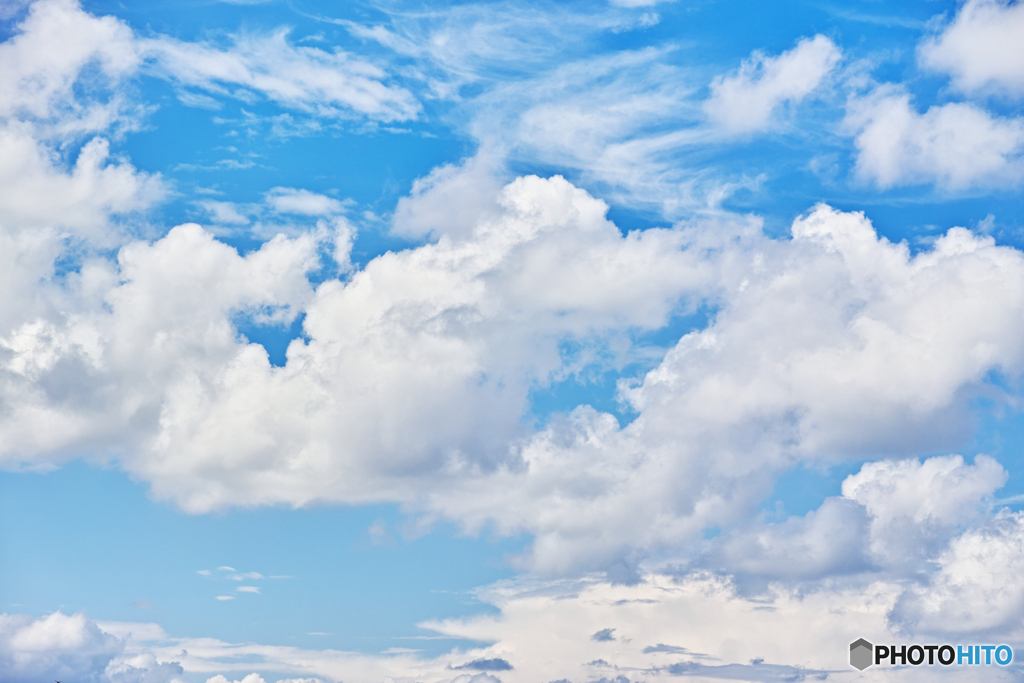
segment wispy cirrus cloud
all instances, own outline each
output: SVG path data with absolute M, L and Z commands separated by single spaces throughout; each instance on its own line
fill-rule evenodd
M 155 70 L 180 86 L 198 89 L 212 95 L 248 101 L 255 97 L 263 97 L 288 108 L 323 117 L 364 117 L 383 122 L 415 120 L 421 107 L 413 95 L 403 87 L 384 84 L 387 73 L 368 61 L 339 50 L 329 52 L 316 47 L 296 46 L 289 42 L 286 29 L 266 34 L 243 34 L 231 37 L 229 44 L 223 47 L 205 43 L 187 42 L 165 37 L 138 40 L 139 49 Z

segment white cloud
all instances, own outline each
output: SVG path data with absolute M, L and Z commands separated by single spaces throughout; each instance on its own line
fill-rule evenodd
M 775 524 L 749 523 L 712 542 L 698 564 L 735 575 L 745 583 L 757 587 L 768 581 L 804 581 L 865 573 L 896 580 L 918 577 L 931 571 L 951 541 L 966 529 L 988 525 L 992 493 L 1005 483 L 1008 473 L 992 458 L 978 454 L 973 465 L 965 464 L 961 456 L 932 457 L 925 460 L 888 460 L 865 463 L 859 472 L 844 479 L 841 497 L 829 497 L 816 511 Z
M 991 502 L 993 493 L 1004 485 L 1008 476 L 1002 466 L 990 457 L 978 455 L 973 465 L 966 465 L 961 456 L 933 457 L 921 462 L 913 460 L 866 463 L 859 472 L 843 481 L 843 497 L 862 503 L 871 518 L 871 550 L 875 560 L 884 566 L 897 567 L 905 571 L 922 570 L 929 558 L 935 558 L 954 534 L 965 526 L 979 523 Z
M 59 611 L 45 617 L 34 619 L 26 615 L 0 614 L 0 668 L 4 673 L 4 680 L 13 683 L 29 683 L 43 678 L 57 680 L 62 679 L 100 681 L 104 683 L 183 683 L 181 678 L 182 668 L 172 660 L 160 664 L 152 654 L 125 653 L 125 642 L 103 630 L 81 613 L 68 616 Z
M 476 225 L 485 217 L 497 215 L 500 211 L 497 201 L 501 185 L 497 178 L 496 162 L 484 152 L 465 160 L 459 165 L 446 164 L 433 169 L 426 177 L 415 179 L 409 194 L 399 199 L 394 211 L 392 229 L 396 234 L 412 238 L 437 237 L 443 234 L 463 235 L 470 234 Z
M 1007 187 L 1018 185 L 1024 176 L 1024 119 L 996 117 L 970 103 L 954 103 L 933 106 L 921 115 L 911 106 L 910 96 L 896 88 L 883 86 L 864 98 L 855 98 L 849 103 L 845 126 L 856 136 L 855 143 L 858 150 L 856 173 L 859 177 L 882 188 L 933 182 L 942 190 L 955 191 L 978 187 Z
M 728 133 L 739 134 L 764 130 L 770 126 L 774 112 L 785 103 L 798 103 L 815 90 L 841 60 L 841 51 L 831 40 L 821 34 L 813 38 L 800 40 L 794 48 L 776 57 L 769 57 L 756 51 L 736 72 L 717 77 L 711 84 L 712 95 L 704 104 L 704 111 L 713 122 Z
M 84 68 L 91 65 L 98 67 L 90 78 L 107 93 L 137 69 L 139 58 L 131 30 L 122 22 L 112 17 L 97 18 L 83 11 L 76 0 L 40 0 L 34 2 L 11 38 L 0 44 L 0 117 L 39 120 L 52 133 L 63 134 L 103 130 L 115 123 L 125 103 L 116 90 L 110 98 L 82 99 L 76 97 L 73 88 Z
M 637 387 L 624 391 L 641 416 L 621 430 L 613 417 L 582 409 L 531 438 L 520 450 L 523 465 L 468 479 L 460 489 L 430 494 L 430 504 L 451 518 L 477 522 L 494 519 L 501 530 L 534 532 L 533 567 L 548 572 L 635 564 L 637 549 L 679 548 L 707 526 L 729 525 L 750 514 L 770 485 L 771 472 L 798 460 L 814 460 L 874 452 L 911 453 L 938 447 L 967 432 L 967 399 L 992 366 L 1019 373 L 1024 352 L 1012 315 L 997 313 L 993 306 L 1024 307 L 1024 262 L 1020 253 L 956 228 L 936 242 L 934 249 L 911 258 L 906 247 L 878 239 L 866 218 L 821 207 L 794 223 L 791 243 L 757 239 L 726 258 L 720 311 L 709 328 L 688 334 Z
M 166 189 L 160 177 L 139 172 L 127 162 L 110 162 L 109 143 L 104 138 L 94 138 L 82 147 L 69 173 L 61 169 L 49 150 L 34 139 L 24 126 L 11 123 L 0 127 L 0 217 L 8 231 L 23 229 L 54 229 L 71 232 L 101 242 L 110 242 L 111 215 L 125 214 L 148 208 L 164 197 Z
M 271 677 L 286 683 L 321 683 L 334 680 L 457 683 L 486 683 L 568 679 L 581 682 L 624 675 L 631 680 L 726 679 L 767 681 L 808 679 L 827 674 L 832 678 L 849 670 L 847 643 L 864 636 L 876 642 L 913 642 L 936 637 L 970 637 L 988 629 L 985 636 L 1020 647 L 1024 635 L 1010 615 L 1019 613 L 1018 590 L 1001 599 L 995 589 L 1013 585 L 1021 555 L 1019 515 L 1002 515 L 986 534 L 964 533 L 937 575 L 960 573 L 941 584 L 919 586 L 888 580 L 826 583 L 794 589 L 775 584 L 754 597 L 742 594 L 729 579 L 705 573 L 673 575 L 647 574 L 635 585 L 613 585 L 593 577 L 555 582 L 521 578 L 477 589 L 476 598 L 496 609 L 470 617 L 427 621 L 418 626 L 458 642 L 484 642 L 486 646 L 462 647 L 431 658 L 400 648 L 379 655 L 253 643 L 230 643 L 207 637 L 168 637 L 157 629 L 158 639 L 136 636 L 154 631 L 146 625 L 120 624 L 125 641 L 115 640 L 80 615 L 59 618 L 77 623 L 60 637 L 13 644 L 10 631 L 0 628 L 0 657 L 31 654 L 30 664 L 48 661 L 74 662 L 71 678 L 113 683 L 178 683 L 185 678 L 212 682 L 257 683 Z M 937 596 L 924 622 L 895 619 L 931 596 Z M 458 668 L 474 661 L 483 667 L 500 659 L 510 666 L 502 671 L 462 673 Z M 879 680 L 920 681 L 909 669 L 878 670 Z M 978 680 L 1010 681 L 1014 671 L 987 666 Z M 83 656 L 97 639 L 116 644 L 93 660 Z M 594 640 L 595 624 L 614 630 L 616 640 Z M 33 624 L 31 617 L 2 616 L 0 624 Z M 4 669 L 15 683 L 39 678 L 17 676 L 19 669 Z M 56 671 L 37 668 L 40 675 Z
M 624 675 L 630 680 L 722 679 L 768 681 L 854 676 L 848 665 L 848 643 L 865 636 L 874 642 L 926 642 L 935 637 L 988 637 L 1020 648 L 1024 638 L 1018 622 L 1020 590 L 999 597 L 1020 570 L 1022 525 L 1018 514 L 998 516 L 990 530 L 960 535 L 930 585 L 889 579 L 827 583 L 791 588 L 775 583 L 755 596 L 742 594 L 728 578 L 708 573 L 669 574 L 647 573 L 636 585 L 614 585 L 594 577 L 544 582 L 522 577 L 477 589 L 475 598 L 495 609 L 469 617 L 426 621 L 418 626 L 455 642 L 481 643 L 427 658 L 401 647 L 379 654 L 307 649 L 260 643 L 232 643 L 201 636 L 154 640 L 135 636 L 116 642 L 120 649 L 74 671 L 78 677 L 113 683 L 178 682 L 166 673 L 217 683 L 257 683 L 270 677 L 290 676 L 281 683 L 320 683 L 334 680 L 457 683 L 513 683 L 566 679 L 580 682 Z M 33 661 L 63 657 L 72 646 L 67 638 L 36 642 Z M 924 681 L 933 671 L 878 669 L 877 680 Z M 1015 681 L 1013 669 L 986 667 L 975 680 Z M 81 624 L 74 633 L 90 632 L 114 640 L 78 614 Z M 504 662 L 500 671 L 461 672 L 468 662 L 482 667 Z M 615 632 L 615 640 L 593 639 L 596 624 Z M 926 610 L 924 622 L 899 618 L 911 609 Z M 0 631 L 0 653 L 12 652 L 5 631 Z M 133 665 L 136 678 L 116 677 Z M 134 635 L 151 629 L 121 626 Z M 4 617 L 26 623 L 31 617 Z
M 209 215 L 215 223 L 234 225 L 246 225 L 250 223 L 250 219 L 242 212 L 236 204 L 232 202 L 213 200 L 203 200 L 198 203 Z
M 969 0 L 961 6 L 952 22 L 942 27 L 942 32 L 923 41 L 918 52 L 920 63 L 927 69 L 949 74 L 956 89 L 967 93 L 994 93 L 1019 97 L 1024 95 L 1024 43 L 1020 40 L 1024 31 L 1024 4 L 1000 0 Z
M 235 589 L 239 592 L 251 593 L 260 594 L 260 588 L 253 586 L 240 586 Z
M 1024 608 L 1024 588 L 1017 579 L 1024 570 L 1024 514 L 1005 511 L 990 524 L 969 531 L 954 539 L 947 550 L 938 559 L 939 570 L 927 581 L 904 594 L 894 610 L 894 619 L 912 628 L 934 633 L 961 632 L 965 631 L 1011 633 L 1018 639 L 1024 634 L 1020 616 Z
M 804 581 L 864 572 L 872 567 L 867 555 L 868 516 L 861 505 L 839 498 L 829 498 L 817 509 L 802 517 L 791 518 L 783 523 L 770 525 L 755 525 L 730 534 L 715 544 L 706 561 L 709 565 L 740 576 L 744 581 L 787 580 Z
M 250 100 L 258 94 L 286 107 L 319 116 L 336 117 L 362 116 L 385 122 L 415 119 L 420 109 L 419 103 L 407 89 L 385 84 L 387 75 L 383 70 L 367 61 L 341 51 L 328 52 L 319 48 L 296 46 L 289 42 L 287 29 L 265 34 L 244 34 L 233 37 L 233 44 L 224 49 L 208 44 L 186 42 L 163 36 L 138 41 L 141 50 L 157 71 L 182 86 L 203 90 L 212 95 Z
M 39 259 L 52 259 L 60 239 L 71 236 L 109 247 L 116 245 L 115 218 L 146 209 L 161 200 L 168 190 L 159 176 L 140 172 L 124 159 L 111 159 L 109 141 L 96 134 L 113 134 L 135 125 L 135 109 L 120 95 L 124 80 L 134 73 L 139 63 L 130 29 L 114 18 L 93 18 L 71 0 L 41 0 L 32 4 L 25 18 L 15 28 L 13 36 L 0 44 L 0 226 L 0 240 L 7 242 L 3 251 L 14 261 L 0 270 L 13 274 Z M 32 274 L 45 277 L 45 271 Z
M 968 400 L 993 367 L 1012 373 L 1024 368 L 1024 260 L 1019 252 L 957 228 L 913 258 L 906 247 L 878 238 L 866 218 L 820 206 L 793 224 L 793 240 L 768 240 L 754 221 L 686 226 L 623 234 L 603 217 L 607 206 L 563 180 L 528 177 L 509 184 L 477 224 L 440 235 L 435 243 L 379 256 L 344 281 L 330 280 L 313 289 L 306 279 L 329 232 L 273 240 L 244 258 L 195 226 L 181 226 L 153 244 L 137 243 L 122 248 L 116 264 L 96 264 L 95 294 L 76 282 L 62 295 L 60 313 L 14 325 L 3 338 L 10 415 L 0 425 L 8 462 L 51 462 L 88 443 L 118 444 L 123 468 L 151 483 L 155 494 L 196 512 L 233 505 L 392 501 L 478 529 L 492 522 L 500 533 L 535 533 L 527 565 L 550 574 L 604 568 L 627 580 L 644 557 L 682 552 L 707 526 L 730 526 L 752 512 L 777 471 L 799 462 L 880 452 L 900 454 L 942 447 L 967 429 Z M 710 326 L 686 335 L 642 381 L 622 384 L 622 395 L 640 415 L 624 429 L 613 417 L 582 407 L 532 435 L 522 421 L 529 391 L 588 364 L 612 363 L 629 345 L 628 330 L 660 328 L 671 314 L 704 301 L 718 309 Z M 271 367 L 262 348 L 239 339 L 230 319 L 240 311 L 267 322 L 285 322 L 304 311 L 306 339 L 291 343 L 284 368 Z M 574 339 L 585 351 L 579 359 L 560 355 L 560 342 Z M 816 572 L 844 564 L 825 553 Z
M 342 213 L 345 209 L 345 203 L 333 198 L 301 189 L 276 187 L 265 193 L 265 201 L 274 212 L 312 216 L 322 216 Z
M 684 156 L 712 139 L 695 95 L 703 85 L 704 75 L 678 64 L 678 45 L 607 52 L 595 55 L 584 50 L 610 33 L 631 30 L 657 24 L 658 16 L 612 8 L 602 11 L 578 12 L 566 5 L 524 8 L 514 4 L 462 4 L 442 12 L 392 13 L 388 25 L 364 26 L 342 22 L 354 36 L 376 41 L 400 55 L 417 59 L 417 70 L 436 97 L 462 100 L 457 112 L 464 120 L 463 125 L 479 142 L 480 155 L 501 181 L 506 160 L 523 161 L 575 171 L 589 187 L 600 187 L 603 195 L 618 204 L 640 205 L 674 218 L 721 200 L 732 186 L 706 167 L 695 168 Z M 459 181 L 451 167 L 442 173 L 454 190 Z M 471 83 L 476 92 L 461 98 L 463 88 Z M 442 178 L 432 175 L 423 181 L 435 183 Z M 494 180 L 480 179 L 481 187 Z

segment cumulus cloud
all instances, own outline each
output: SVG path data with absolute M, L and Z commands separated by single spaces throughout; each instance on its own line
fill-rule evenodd
M 480 221 L 490 215 L 496 215 L 499 210 L 498 201 L 501 185 L 497 178 L 499 165 L 485 153 L 479 153 L 473 157 L 464 160 L 458 165 L 448 164 L 437 167 L 426 176 L 415 180 L 409 194 L 399 199 L 393 215 L 392 229 L 395 234 L 412 238 L 437 237 L 443 233 L 468 235 Z
M 1024 268 L 1020 252 L 956 227 L 919 254 L 877 236 L 866 217 L 819 206 L 793 223 L 792 239 L 769 239 L 755 218 L 702 221 L 624 234 L 605 217 L 609 206 L 561 178 L 522 177 L 500 188 L 494 163 L 484 154 L 425 177 L 395 213 L 395 232 L 435 242 L 379 256 L 354 272 L 348 260 L 353 235 L 340 200 L 296 188 L 270 188 L 259 211 L 301 216 L 319 227 L 275 237 L 244 257 L 197 225 L 177 226 L 161 239 L 128 241 L 113 259 L 93 254 L 59 281 L 40 287 L 64 248 L 60 232 L 35 232 L 32 216 L 12 212 L 0 235 L 21 250 L 0 304 L 0 457 L 7 466 L 46 466 L 84 453 L 113 458 L 166 499 L 196 513 L 237 505 L 396 501 L 427 517 L 452 519 L 468 529 L 536 535 L 523 566 L 554 574 L 602 569 L 633 582 L 643 558 L 681 551 L 710 526 L 729 527 L 752 512 L 776 473 L 796 463 L 875 454 L 904 455 L 946 445 L 968 429 L 968 402 L 994 368 L 1013 374 L 1023 369 Z M 692 312 L 699 305 L 714 310 L 708 326 L 685 335 L 651 371 L 623 379 L 618 397 L 639 416 L 627 425 L 586 405 L 555 417 L 538 431 L 529 426 L 529 393 L 589 367 L 622 367 L 635 334 L 662 328 L 675 314 Z M 85 142 L 72 171 L 61 171 L 34 147 L 39 162 L 82 230 L 153 202 L 155 180 L 108 156 L 103 141 Z M 771 105 L 809 93 L 839 56 L 834 45 L 820 36 L 718 82 L 720 92 L 753 93 Z M 850 519 L 849 534 L 869 533 L 884 515 L 853 494 L 777 531 L 769 544 L 807 554 L 806 576 L 842 571 L 862 560 L 838 551 L 824 531 L 837 519 Z M 290 343 L 284 367 L 271 366 L 264 348 L 241 337 L 235 323 L 288 324 L 304 313 L 303 337 Z M 769 574 L 784 558 L 750 555 L 763 538 L 736 536 L 721 552 L 748 572 Z M 571 68 L 557 78 L 584 71 L 628 88 L 614 64 L 629 60 L 636 69 L 652 62 L 649 50 Z M 331 257 L 345 274 L 313 285 L 308 278 Z M 228 204 L 207 207 L 237 221 L 260 212 Z M 998 472 L 981 461 L 978 490 L 991 488 Z M 660 112 L 677 100 L 650 96 L 651 112 Z M 242 67 L 261 43 L 255 39 L 240 49 Z M 460 211 L 451 211 L 452 197 L 473 197 Z M 875 120 L 868 117 L 857 140 L 868 140 Z M 48 7 L 74 12 L 77 6 L 48 0 Z M 293 50 L 282 35 L 271 52 Z M 996 121 L 992 130 L 1002 135 L 1013 123 Z M 611 129 L 630 116 L 610 113 Z
M 83 11 L 76 0 L 39 0 L 30 5 L 28 13 L 16 27 L 12 37 L 0 44 L 0 117 L 39 121 L 50 134 L 68 134 L 103 130 L 117 123 L 127 103 L 115 89 L 113 97 L 90 97 L 74 92 L 73 88 L 86 66 L 96 66 L 90 76 L 91 84 L 109 92 L 137 70 L 140 59 L 131 29 L 114 17 L 95 17 Z
M 35 619 L 26 615 L 0 615 L 0 667 L 4 672 L 4 680 L 13 683 L 25 683 L 37 681 L 41 678 L 97 681 L 105 683 L 181 683 L 183 670 L 176 662 L 166 661 L 160 664 L 152 653 L 126 653 L 124 641 L 100 629 L 98 625 L 81 613 L 70 615 L 56 612 L 46 617 Z
M 982 521 L 995 491 L 1002 487 L 1008 476 L 1002 466 L 991 457 L 978 455 L 972 465 L 965 464 L 961 456 L 934 457 L 921 462 L 915 460 L 874 462 L 864 465 L 860 472 L 843 481 L 842 495 L 863 505 L 871 520 L 871 551 L 878 563 L 905 570 L 923 570 L 929 558 L 935 558 L 952 536 L 965 526 L 976 524 Z
M 844 124 L 855 136 L 857 150 L 856 173 L 863 180 L 884 188 L 934 182 L 941 190 L 954 191 L 980 187 L 1008 187 L 1018 185 L 1024 176 L 1024 119 L 996 117 L 970 103 L 954 103 L 932 106 L 922 115 L 913 108 L 909 95 L 895 87 L 881 87 L 866 97 L 851 99 Z
M 1023 633 L 1020 616 L 1024 606 L 1024 592 L 1016 578 L 1024 568 L 1024 514 L 1004 511 L 990 524 L 968 531 L 954 539 L 938 559 L 938 570 L 926 582 L 907 591 L 894 608 L 893 618 L 898 622 L 925 632 L 944 633 L 969 631 L 1010 634 L 1020 638 Z
M 973 464 L 966 464 L 961 456 L 938 456 L 923 460 L 885 460 L 866 463 L 859 472 L 844 479 L 841 496 L 828 498 L 816 511 L 775 524 L 750 523 L 716 539 L 705 557 L 698 564 L 734 575 L 753 588 L 763 587 L 765 581 L 808 581 L 865 573 L 896 579 L 914 578 L 929 573 L 951 542 L 960 543 L 964 529 L 977 529 L 989 524 L 992 493 L 1004 484 L 1008 474 L 993 458 L 979 454 Z
M 1016 322 L 1024 305 L 1024 260 L 1019 252 L 957 228 L 917 255 L 876 235 L 866 217 L 820 206 L 794 223 L 791 240 L 768 239 L 753 220 L 622 233 L 604 217 L 608 206 L 563 180 L 526 177 L 509 184 L 478 223 L 426 245 L 380 256 L 347 278 L 312 286 L 307 280 L 330 233 L 276 238 L 244 257 L 195 226 L 179 226 L 157 242 L 129 244 L 114 263 L 94 263 L 63 295 L 73 308 L 17 323 L 3 337 L 8 415 L 0 425 L 8 463 L 47 462 L 67 457 L 88 442 L 119 449 L 121 466 L 150 483 L 155 494 L 196 513 L 234 505 L 396 501 L 427 515 L 455 520 L 472 532 L 492 523 L 498 532 L 536 535 L 525 564 L 548 574 L 603 569 L 629 582 L 642 558 L 683 547 L 711 525 L 729 526 L 751 512 L 777 472 L 798 462 L 882 452 L 912 453 L 957 439 L 968 426 L 967 402 L 993 368 L 1017 373 L 1024 362 L 1024 343 Z M 590 349 L 597 364 L 623 330 L 660 328 L 672 314 L 706 301 L 718 309 L 709 327 L 686 334 L 655 369 L 619 390 L 640 417 L 627 426 L 584 405 L 532 434 L 523 419 L 530 390 L 568 372 L 575 361 L 562 355 L 559 343 L 570 338 Z M 239 312 L 266 323 L 290 321 L 302 311 L 306 338 L 291 342 L 284 367 L 271 367 L 263 348 L 240 339 L 231 321 Z M 800 540 L 850 511 L 838 504 L 794 525 L 786 537 Z M 823 548 L 806 572 L 822 574 L 854 561 Z M 978 487 L 990 487 L 1001 470 L 985 467 Z
M 800 40 L 794 48 L 773 58 L 756 51 L 736 72 L 717 77 L 711 84 L 711 97 L 702 105 L 708 117 L 726 132 L 736 134 L 748 133 L 766 129 L 771 124 L 773 113 L 784 103 L 799 103 L 819 86 L 841 59 L 841 51 L 831 40 L 821 34 L 813 38 Z
M 56 241 L 71 235 L 109 247 L 117 244 L 111 230 L 114 217 L 144 210 L 161 200 L 168 190 L 159 176 L 139 172 L 126 160 L 111 158 L 109 141 L 96 133 L 110 133 L 133 124 L 131 107 L 119 93 L 123 82 L 136 71 L 139 61 L 131 30 L 113 17 L 96 18 L 86 13 L 72 0 L 41 0 L 32 4 L 11 38 L 0 44 L 0 223 L 5 227 L 0 238 L 8 243 L 3 251 L 12 257 L 7 272 L 21 270 L 18 265 L 52 257 Z
M 960 8 L 952 21 L 943 26 L 939 33 L 924 40 L 919 47 L 918 54 L 921 65 L 928 69 L 949 74 L 955 87 L 963 93 L 992 93 L 1019 97 L 1024 95 L 1024 43 L 1020 40 L 1024 27 L 1024 4 L 1002 0 L 967 0 Z
M 431 504 L 456 520 L 497 520 L 500 529 L 533 531 L 535 568 L 554 571 L 632 563 L 630 549 L 680 545 L 704 527 L 731 523 L 749 514 L 769 485 L 771 471 L 796 461 L 880 452 L 914 453 L 955 439 L 969 428 L 967 398 L 992 366 L 1019 373 L 1023 348 L 1009 320 L 987 306 L 1024 306 L 1024 273 L 1020 253 L 960 229 L 953 229 L 930 250 L 911 257 L 906 246 L 879 239 L 863 215 L 839 213 L 823 205 L 794 223 L 792 242 L 754 239 L 725 273 L 722 307 L 709 328 L 689 333 L 641 383 L 622 392 L 641 415 L 624 429 L 613 417 L 582 408 L 529 439 L 520 451 L 528 476 L 511 466 L 469 481 L 457 495 L 430 493 Z M 951 320 L 968 315 L 970 323 Z

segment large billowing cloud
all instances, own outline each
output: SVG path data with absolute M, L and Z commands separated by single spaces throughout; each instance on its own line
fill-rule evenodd
M 1019 641 L 1024 593 L 1012 587 L 1024 564 L 1021 515 L 990 508 L 1008 473 L 989 456 L 915 458 L 923 452 L 950 452 L 969 432 L 971 399 L 1002 396 L 986 379 L 1024 371 L 1024 253 L 958 227 L 918 251 L 879 236 L 865 215 L 817 204 L 793 222 L 789 236 L 769 237 L 756 217 L 715 213 L 668 227 L 623 233 L 607 216 L 609 205 L 560 176 L 500 180 L 505 156 L 524 152 L 659 200 L 669 215 L 687 199 L 663 191 L 682 182 L 660 150 L 688 145 L 708 130 L 664 130 L 678 109 L 691 124 L 701 118 L 678 69 L 664 68 L 655 49 L 569 62 L 537 79 L 495 87 L 475 105 L 474 134 L 487 145 L 472 159 L 434 169 L 395 208 L 393 228 L 404 237 L 433 240 L 351 265 L 353 230 L 340 200 L 296 187 L 267 187 L 258 205 L 196 199 L 216 226 L 185 224 L 154 234 L 138 217 L 169 193 L 167 181 L 109 153 L 111 141 L 141 121 L 125 85 L 146 68 L 186 89 L 180 97 L 261 97 L 311 116 L 393 121 L 419 117 L 419 102 L 382 69 L 349 54 L 294 46 L 285 32 L 239 35 L 228 46 L 137 37 L 120 21 L 92 17 L 71 0 L 38 0 L 0 54 L 0 465 L 44 469 L 79 456 L 114 463 L 193 514 L 240 506 L 396 501 L 412 514 L 535 539 L 517 565 L 549 579 L 503 583 L 480 593 L 499 613 L 425 625 L 443 634 L 489 643 L 426 660 L 406 651 L 378 656 L 157 636 L 141 645 L 110 623 L 101 628 L 83 615 L 0 616 L 0 667 L 16 683 L 39 676 L 119 683 L 170 683 L 183 673 L 260 683 L 251 658 L 292 677 L 468 683 L 674 677 L 782 680 L 829 673 L 844 664 L 844 644 L 857 637 L 888 639 L 914 634 L 984 634 Z M 882 188 L 928 182 L 950 191 L 1020 183 L 1024 127 L 967 103 L 944 104 L 918 114 L 902 90 L 883 87 L 847 106 L 861 178 Z M 726 133 L 766 130 L 780 107 L 803 100 L 823 84 L 841 57 L 837 45 L 819 35 L 774 58 L 760 56 L 715 81 L 704 114 Z M 814 511 L 776 524 L 759 522 L 756 511 L 779 473 L 802 463 L 826 465 L 844 460 L 870 460 Z M 631 422 L 582 404 L 534 426 L 530 394 L 591 371 L 643 366 L 620 380 L 617 394 Z M 922 48 L 923 60 L 939 69 L 964 30 L 1017 7 L 970 1 L 943 35 Z M 280 367 L 238 331 L 243 326 L 288 326 L 301 315 L 303 330 Z M 464 83 L 480 76 L 460 67 L 492 58 L 487 33 L 433 55 Z M 953 80 L 962 91 L 1017 91 L 1012 71 L 985 74 L 966 59 Z M 699 309 L 709 318 L 665 349 L 644 348 L 637 339 Z M 249 224 L 268 240 L 244 255 L 216 238 L 218 228 Z M 481 114 L 523 96 L 508 137 Z M 317 227 L 272 236 L 279 215 L 302 216 Z M 382 29 L 373 34 L 413 54 L 420 48 Z
M 536 534 L 529 566 L 552 573 L 619 567 L 631 572 L 641 558 L 683 547 L 707 527 L 731 524 L 751 513 L 776 473 L 801 461 L 827 461 L 873 453 L 912 453 L 949 444 L 967 429 L 967 404 L 991 370 L 1019 373 L 1024 354 L 1018 323 L 1024 303 L 1024 259 L 1019 252 L 956 228 L 918 255 L 878 237 L 865 217 L 820 206 L 794 223 L 792 240 L 766 239 L 754 223 L 700 225 L 622 234 L 604 216 L 606 205 L 561 179 L 527 177 L 507 185 L 486 218 L 466 233 L 443 234 L 437 242 L 376 258 L 346 280 L 328 280 L 314 289 L 306 278 L 331 231 L 273 240 L 244 258 L 196 226 L 180 226 L 158 241 L 122 247 L 116 263 L 92 262 L 60 292 L 46 314 L 26 315 L 3 336 L 6 460 L 36 464 L 86 451 L 116 453 L 123 467 L 150 482 L 155 493 L 197 513 L 237 504 L 393 501 L 476 528 L 493 521 L 502 532 Z M 531 435 L 524 422 L 529 390 L 571 371 L 574 360 L 559 354 L 559 342 L 575 339 L 599 360 L 630 330 L 654 329 L 701 301 L 718 307 L 712 323 L 685 336 L 647 376 L 621 386 L 621 395 L 639 415 L 629 426 L 585 406 Z M 232 317 L 243 314 L 268 324 L 289 321 L 302 311 L 307 339 L 292 341 L 284 367 L 272 367 L 263 348 L 238 337 Z
M 351 230 L 339 201 L 297 188 L 268 189 L 265 210 L 323 218 L 315 230 L 274 238 L 243 256 L 197 225 L 182 225 L 156 240 L 131 239 L 120 221 L 158 200 L 163 181 L 106 156 L 106 143 L 78 124 L 88 107 L 72 87 L 81 64 L 97 62 L 110 90 L 137 64 L 130 31 L 116 22 L 91 18 L 70 2 L 47 0 L 32 6 L 12 46 L 25 45 L 66 23 L 83 22 L 95 34 L 76 61 L 15 60 L 29 81 L 46 85 L 6 117 L 19 170 L 0 194 L 0 239 L 11 245 L 0 317 L 0 430 L 5 465 L 44 467 L 79 455 L 114 461 L 190 512 L 204 512 L 229 506 L 394 501 L 419 514 L 536 538 L 522 565 L 550 574 L 606 569 L 628 581 L 645 558 L 688 556 L 705 529 L 736 525 L 751 515 L 778 473 L 799 463 L 914 453 L 950 446 L 969 429 L 968 404 L 991 372 L 1020 373 L 1024 350 L 1019 322 L 1024 304 L 1024 260 L 1019 252 L 957 227 L 918 254 L 877 236 L 866 217 L 819 206 L 793 223 L 791 239 L 768 239 L 755 218 L 722 217 L 624 234 L 606 218 L 607 205 L 561 178 L 522 177 L 501 188 L 487 154 L 431 173 L 396 210 L 396 230 L 437 241 L 380 256 L 350 271 Z M 622 377 L 618 396 L 637 416 L 628 426 L 585 405 L 555 418 L 537 432 L 531 426 L 529 393 L 593 368 L 622 367 L 645 357 L 632 340 L 702 306 L 714 314 L 640 374 Z M 849 534 L 872 533 L 880 517 L 847 501 L 834 501 L 780 534 L 795 540 L 847 518 Z M 304 337 L 291 342 L 284 367 L 272 366 L 264 349 L 240 336 L 237 324 L 287 325 L 304 313 Z M 816 84 L 838 55 L 824 38 L 805 42 L 768 66 L 759 84 L 817 57 Z M 811 573 L 848 572 L 880 561 L 873 545 L 869 555 L 823 551 Z M 772 573 L 770 559 L 742 559 L 745 540 L 738 536 L 718 553 L 747 572 Z M 83 142 L 71 166 L 54 154 L 54 136 Z M 71 244 L 78 266 L 57 278 L 55 264 Z M 326 264 L 346 275 L 313 285 L 308 277 Z M 221 202 L 209 211 L 245 221 L 244 208 Z M 121 243 L 115 259 L 95 249 Z M 453 196 L 474 198 L 453 213 Z

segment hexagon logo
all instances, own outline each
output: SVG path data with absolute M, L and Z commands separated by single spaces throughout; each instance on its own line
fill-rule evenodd
M 850 644 L 850 664 L 855 668 L 862 671 L 873 664 L 873 644 L 866 640 L 861 638 Z

